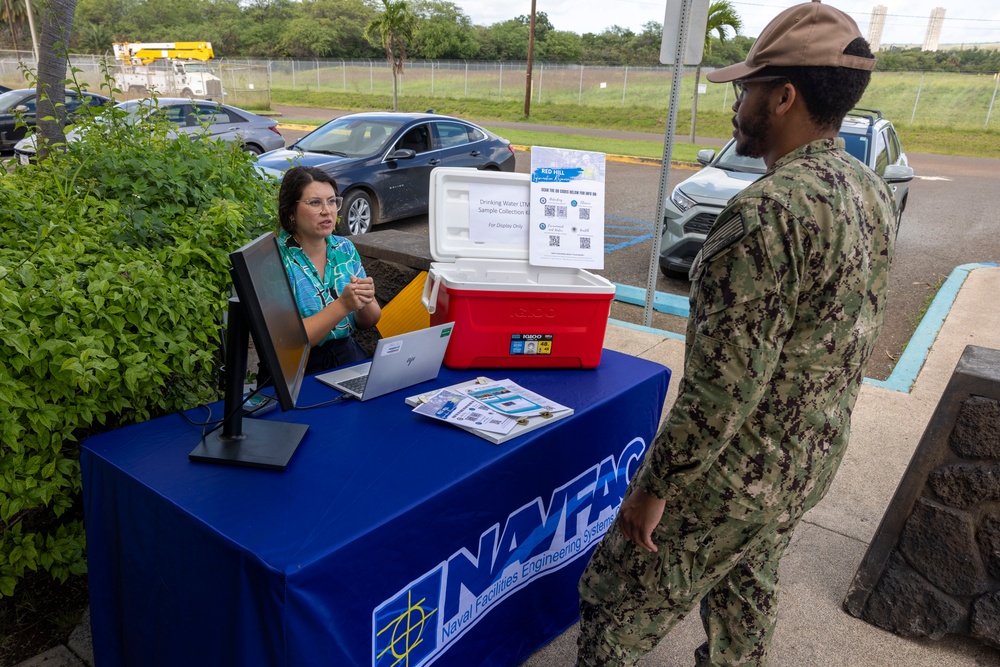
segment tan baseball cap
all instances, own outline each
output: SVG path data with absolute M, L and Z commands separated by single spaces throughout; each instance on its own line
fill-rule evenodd
M 707 74 L 708 81 L 722 83 L 748 77 L 768 66 L 828 66 L 867 70 L 873 70 L 875 59 L 843 54 L 844 49 L 855 39 L 862 36 L 854 20 L 845 13 L 817 0 L 797 5 L 783 11 L 766 26 L 747 54 L 745 62 L 731 65 Z

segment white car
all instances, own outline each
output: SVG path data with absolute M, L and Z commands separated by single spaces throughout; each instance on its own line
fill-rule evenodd
M 208 100 L 193 100 L 185 98 L 149 98 L 118 103 L 114 106 L 128 114 L 127 122 L 139 123 L 155 115 L 163 116 L 174 124 L 176 134 L 205 133 L 213 139 L 238 143 L 249 152 L 258 154 L 284 147 L 285 142 L 277 127 L 277 121 L 228 105 Z M 29 135 L 15 145 L 14 152 L 19 163 L 27 164 L 33 160 L 36 152 L 36 135 Z M 79 139 L 79 130 L 73 130 L 67 136 L 68 142 Z
M 767 171 L 763 159 L 738 156 L 735 151 L 735 140 L 730 140 L 717 155 L 713 149 L 699 150 L 698 161 L 704 168 L 677 186 L 665 204 L 664 227 L 660 245 L 659 265 L 662 273 L 668 277 L 687 278 L 691 264 L 718 216 L 733 196 L 758 179 Z M 845 141 L 847 151 L 876 172 L 887 182 L 895 197 L 900 218 L 907 202 L 909 183 L 914 175 L 892 124 L 877 110 L 855 109 L 843 121 L 839 134 Z

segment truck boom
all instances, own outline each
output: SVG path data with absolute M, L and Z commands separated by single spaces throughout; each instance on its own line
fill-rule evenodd
M 214 52 L 210 42 L 177 42 L 155 43 L 139 43 L 122 42 L 112 44 L 116 59 L 126 64 L 135 65 L 145 65 L 159 59 L 177 59 L 206 61 L 214 58 Z

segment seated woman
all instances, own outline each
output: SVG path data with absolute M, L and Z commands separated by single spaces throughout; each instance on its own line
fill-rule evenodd
M 315 167 L 294 167 L 285 172 L 278 196 L 278 214 L 280 227 L 278 245 L 312 349 L 307 362 L 306 373 L 311 374 L 363 360 L 368 356 L 352 336 L 355 331 L 375 326 L 380 319 L 381 309 L 375 298 L 374 282 L 365 272 L 356 249 L 349 239 L 334 235 L 342 198 L 338 196 L 335 179 Z

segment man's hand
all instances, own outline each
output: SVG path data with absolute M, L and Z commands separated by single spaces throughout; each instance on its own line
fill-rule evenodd
M 625 539 L 648 551 L 657 552 L 659 548 L 651 541 L 652 532 L 659 523 L 665 509 L 665 500 L 657 498 L 640 490 L 636 489 L 623 501 L 619 514 L 619 526 Z

